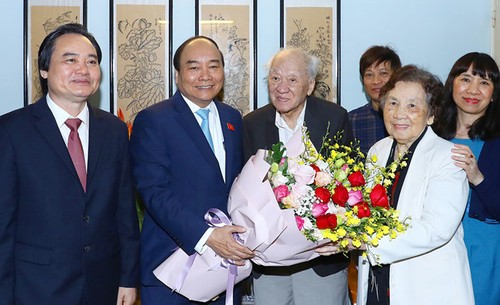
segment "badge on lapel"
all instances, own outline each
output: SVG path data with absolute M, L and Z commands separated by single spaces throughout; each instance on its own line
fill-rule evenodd
M 235 130 L 234 126 L 230 123 L 225 123 L 227 124 L 227 128 L 232 131 L 236 131 Z

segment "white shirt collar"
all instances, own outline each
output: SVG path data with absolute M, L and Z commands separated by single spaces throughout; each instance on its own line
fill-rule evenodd
M 186 102 L 193 114 L 195 114 L 197 110 L 201 109 L 202 108 L 190 100 L 185 96 L 181 93 L 181 95 Z M 207 107 L 204 107 L 209 109 L 211 113 L 215 114 L 213 115 L 218 115 L 217 108 L 214 102 L 212 100 Z
M 304 103 L 304 106 L 302 110 L 297 119 L 296 125 L 294 129 L 292 130 L 288 125 L 282 116 L 278 111 L 276 111 L 275 120 L 275 125 L 276 125 L 278 129 L 286 130 L 292 133 L 301 128 L 304 124 L 305 112 L 307 105 L 307 99 Z
M 56 121 L 58 127 L 60 128 L 64 125 L 66 120 L 69 118 L 76 118 L 74 117 L 68 113 L 58 105 L 50 98 L 49 94 L 46 95 L 47 104 L 52 113 L 53 114 Z M 85 103 L 85 108 L 84 106 L 83 110 L 75 117 L 80 119 L 85 126 L 88 126 L 89 118 L 89 110 L 87 106 L 87 103 Z

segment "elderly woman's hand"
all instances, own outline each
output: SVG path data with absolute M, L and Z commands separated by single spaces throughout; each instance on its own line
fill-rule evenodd
M 469 182 L 475 186 L 482 182 L 485 179 L 479 168 L 477 162 L 477 160 L 470 149 L 467 145 L 458 144 L 454 144 L 455 148 L 452 149 L 452 154 L 453 152 L 452 158 L 455 162 L 455 165 L 463 169 L 466 173 Z

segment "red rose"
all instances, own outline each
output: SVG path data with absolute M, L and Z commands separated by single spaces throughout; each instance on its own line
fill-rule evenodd
M 330 199 L 330 193 L 328 189 L 323 187 L 320 187 L 315 189 L 315 193 L 316 197 L 320 200 L 321 203 L 328 203 Z
M 386 190 L 382 185 L 378 184 L 372 189 L 372 191 L 369 196 L 371 201 L 372 206 L 377 206 L 382 207 L 388 209 L 389 207 L 388 197 L 386 191 Z
M 364 202 L 359 203 L 354 205 L 354 207 L 358 207 L 358 212 L 357 214 L 358 218 L 362 218 L 369 217 L 371 214 L 370 208 L 367 202 L 362 201 Z
M 334 193 L 332 196 L 332 201 L 336 204 L 340 206 L 345 207 L 345 204 L 349 198 L 348 190 L 341 184 L 340 184 L 334 189 Z
M 310 164 L 310 166 L 314 169 L 316 173 L 321 171 L 317 165 L 315 164 Z
M 348 176 L 348 179 L 351 184 L 351 186 L 356 187 L 361 186 L 365 184 L 365 180 L 364 177 L 361 172 L 357 171 Z
M 320 229 L 335 229 L 337 226 L 337 216 L 334 214 L 327 214 L 319 216 L 316 219 L 316 224 L 319 230 Z

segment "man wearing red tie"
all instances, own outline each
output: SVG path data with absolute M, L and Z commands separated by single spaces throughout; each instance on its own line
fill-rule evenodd
M 46 37 L 40 46 L 38 68 L 44 96 L 33 104 L 0 117 L 0 184 L 2 188 L 0 195 L 0 296 L 3 304 L 29 305 L 33 304 L 50 305 L 85 305 L 134 304 L 138 282 L 139 242 L 137 215 L 135 208 L 129 157 L 127 127 L 115 116 L 90 106 L 86 100 L 99 89 L 101 50 L 94 37 L 80 24 L 68 24 L 60 27 Z

